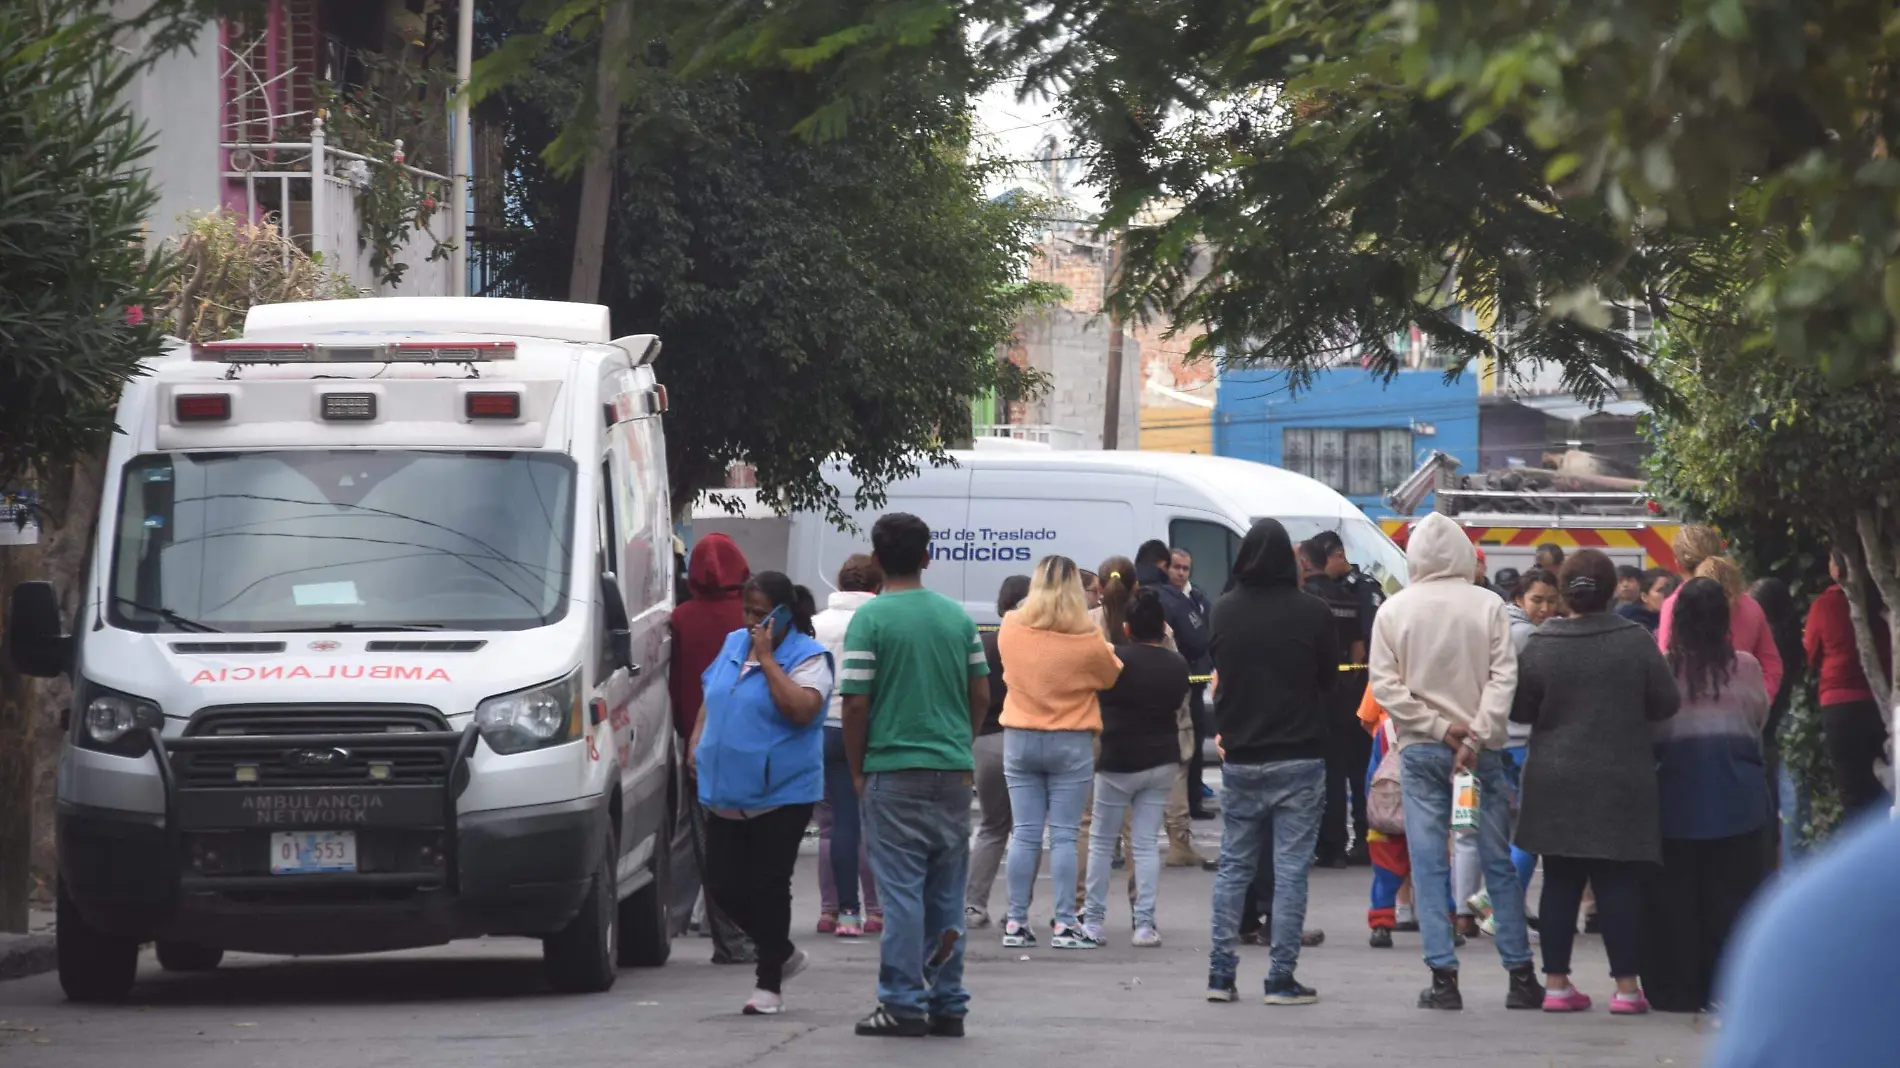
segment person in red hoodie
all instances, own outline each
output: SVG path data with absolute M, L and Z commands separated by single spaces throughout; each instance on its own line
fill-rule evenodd
M 1848 564 L 1838 549 L 1831 554 L 1830 573 L 1836 582 L 1814 601 L 1805 624 L 1804 645 L 1808 661 L 1817 666 L 1824 741 L 1845 813 L 1850 815 L 1886 801 L 1886 792 L 1874 772 L 1874 764 L 1882 755 L 1886 739 L 1886 727 L 1878 701 L 1865 676 L 1858 651 L 1846 592 L 1841 583 Z M 1891 671 L 1891 651 L 1877 591 L 1871 594 L 1868 614 L 1883 671 Z
M 745 626 L 742 590 L 751 573 L 743 553 L 728 535 L 710 532 L 694 544 L 688 567 L 688 585 L 692 599 L 674 608 L 671 619 L 673 641 L 669 680 L 673 719 L 682 748 L 689 744 L 703 704 L 702 676 L 721 650 L 728 636 Z M 706 923 L 714 942 L 713 963 L 748 964 L 757 958 L 751 940 L 708 898 L 706 904 Z M 690 765 L 684 770 L 688 779 L 680 793 L 681 815 L 693 829 L 694 859 L 698 872 L 705 872 L 705 825 Z

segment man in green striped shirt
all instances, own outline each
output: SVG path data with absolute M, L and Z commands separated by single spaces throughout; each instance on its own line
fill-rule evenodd
M 886 576 L 883 592 L 852 616 L 839 671 L 845 750 L 860 792 L 867 850 L 885 910 L 877 1009 L 857 1025 L 858 1034 L 876 1036 L 962 1035 L 969 996 L 963 985 L 963 895 L 967 877 L 974 734 L 988 706 L 988 667 L 974 624 L 958 603 L 922 587 L 922 573 L 929 561 L 930 527 L 914 515 L 895 513 L 880 518 L 872 531 L 873 552 Z

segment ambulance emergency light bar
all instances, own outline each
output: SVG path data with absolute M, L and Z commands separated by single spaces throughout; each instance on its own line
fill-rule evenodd
M 231 364 L 351 363 L 446 363 L 461 364 L 515 359 L 517 343 L 510 341 L 440 342 L 405 342 L 365 345 L 330 345 L 302 342 L 271 342 L 232 340 L 194 344 L 191 351 L 193 360 Z

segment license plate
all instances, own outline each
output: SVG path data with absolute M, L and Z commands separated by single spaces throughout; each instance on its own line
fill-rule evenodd
M 357 860 L 355 831 L 336 831 L 275 832 L 271 836 L 271 874 L 297 874 L 357 871 Z

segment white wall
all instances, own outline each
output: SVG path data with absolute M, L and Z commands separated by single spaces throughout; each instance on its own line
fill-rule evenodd
M 160 198 L 149 222 L 154 242 L 177 234 L 180 215 L 215 210 L 220 203 L 220 108 L 218 31 L 215 22 L 201 31 L 192 51 L 180 50 L 164 56 L 137 77 L 128 103 L 152 140 L 152 151 L 143 161 Z M 142 51 L 142 41 L 126 46 Z

